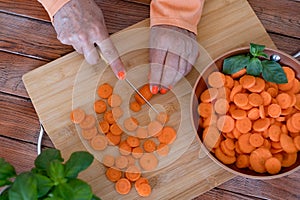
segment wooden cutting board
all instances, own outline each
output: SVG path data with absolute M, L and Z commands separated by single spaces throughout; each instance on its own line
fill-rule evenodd
M 152 104 L 158 104 L 171 115 L 170 124 L 176 128 L 179 134 L 177 140 L 171 147 L 171 151 L 166 162 L 162 160 L 158 170 L 145 174 L 150 180 L 153 190 L 152 195 L 147 199 L 189 199 L 199 195 L 217 186 L 234 177 L 231 173 L 225 171 L 206 156 L 200 153 L 200 146 L 197 141 L 191 125 L 189 110 L 191 88 L 202 69 L 213 59 L 230 50 L 238 47 L 247 46 L 252 42 L 266 45 L 271 48 L 276 48 L 269 36 L 246 0 L 210 0 L 205 3 L 202 17 L 198 29 L 199 33 L 198 38 L 201 51 L 201 55 L 191 73 L 176 86 L 173 92 L 166 95 L 159 95 L 152 100 Z M 105 178 L 105 168 L 101 163 L 102 154 L 91 149 L 88 142 L 81 137 L 79 129 L 70 122 L 69 115 L 72 109 L 78 107 L 85 109 L 87 113 L 92 113 L 93 102 L 97 99 L 96 89 L 99 84 L 106 82 L 113 84 L 124 100 L 123 104 L 124 110 L 133 91 L 125 84 L 116 80 L 111 71 L 104 62 L 90 67 L 78 53 L 74 52 L 23 75 L 23 81 L 38 115 L 48 134 L 55 146 L 62 151 L 64 157 L 68 158 L 72 152 L 80 150 L 87 150 L 93 153 L 96 157 L 95 161 L 89 169 L 79 176 L 93 186 L 94 192 L 103 199 L 140 199 L 134 189 L 127 195 L 121 196 L 115 192 L 114 185 Z M 114 42 L 128 71 L 128 77 L 137 86 L 144 84 L 147 80 L 148 60 L 149 20 L 145 20 L 112 36 Z M 138 116 L 139 121 L 146 123 L 148 117 Z M 146 107 L 143 107 L 144 114 L 148 112 Z M 102 116 L 97 116 L 99 120 Z

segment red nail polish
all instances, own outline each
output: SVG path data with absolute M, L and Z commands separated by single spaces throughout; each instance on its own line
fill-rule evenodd
M 152 86 L 152 92 L 153 94 L 157 94 L 158 92 L 158 86 Z
M 125 78 L 125 73 L 123 71 L 119 71 L 118 74 L 118 78 L 122 80 L 126 79 Z
M 168 90 L 164 88 L 161 88 L 160 91 L 161 94 L 166 94 Z

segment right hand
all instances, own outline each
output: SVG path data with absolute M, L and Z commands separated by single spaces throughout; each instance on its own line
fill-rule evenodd
M 124 66 L 120 58 L 117 50 L 110 38 L 106 27 L 102 11 L 93 0 L 71 0 L 62 7 L 54 16 L 54 20 L 53 24 L 58 36 L 57 37 L 63 44 L 72 45 L 73 47 L 78 53 L 83 54 L 88 63 L 92 64 L 96 64 L 100 61 L 100 57 L 97 51 L 96 45 L 99 47 L 100 51 L 104 58 L 111 66 L 113 71 L 117 77 L 123 79 L 124 77 L 118 76 L 122 74 L 125 76 L 125 71 Z

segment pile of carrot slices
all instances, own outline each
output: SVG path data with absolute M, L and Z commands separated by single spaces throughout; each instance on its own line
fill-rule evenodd
M 73 123 L 79 125 L 81 129 L 81 134 L 84 139 L 88 141 L 93 149 L 99 151 L 103 151 L 109 146 L 118 146 L 119 156 L 105 155 L 103 157 L 102 163 L 107 167 L 106 174 L 107 179 L 114 183 L 116 191 L 120 194 L 125 194 L 129 193 L 133 185 L 139 195 L 145 197 L 151 194 L 152 189 L 147 178 L 142 177 L 142 170 L 147 171 L 155 170 L 159 163 L 158 157 L 163 157 L 168 155 L 170 150 L 170 145 L 176 140 L 177 134 L 175 129 L 167 125 L 169 118 L 168 114 L 164 112 L 157 114 L 156 119 L 152 121 L 145 127 L 139 126 L 139 122 L 135 117 L 130 117 L 124 120 L 123 125 L 124 131 L 118 123 L 118 119 L 123 116 L 123 111 L 121 107 L 122 99 L 120 95 L 113 93 L 113 88 L 109 83 L 104 83 L 99 86 L 97 91 L 99 99 L 94 102 L 94 110 L 97 115 L 97 118 L 90 114 L 86 114 L 84 110 L 80 108 L 72 110 L 70 118 Z M 137 93 L 134 97 L 134 101 L 130 103 L 129 108 L 134 112 L 140 111 L 145 102 Z M 149 88 L 149 83 L 139 89 L 139 92 L 149 101 L 153 96 Z M 125 132 L 130 132 L 130 134 L 125 134 Z
M 295 76 L 293 69 L 287 66 L 282 66 L 287 77 L 288 83 L 282 84 L 278 84 L 266 81 L 260 77 L 256 77 L 246 74 L 246 70 L 244 69 L 232 75 L 226 75 L 220 72 L 214 72 L 210 74 L 207 80 L 208 88 L 200 96 L 198 111 L 200 118 L 199 124 L 203 129 L 202 141 L 215 155 L 221 162 L 228 165 L 233 164 L 238 168 L 248 168 L 256 172 L 261 173 L 277 174 L 281 171 L 282 167 L 290 167 L 297 161 L 297 154 L 300 150 L 300 82 Z

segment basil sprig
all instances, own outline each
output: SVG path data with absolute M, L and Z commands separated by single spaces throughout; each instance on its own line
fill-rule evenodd
M 280 84 L 287 83 L 287 78 L 280 64 L 276 62 L 271 60 L 267 60 L 268 56 L 267 54 L 263 52 L 266 46 L 257 44 L 250 43 L 250 53 L 246 54 L 242 54 L 234 56 L 224 59 L 223 66 L 223 73 L 228 74 L 233 74 L 245 68 L 246 68 L 247 74 L 255 76 L 262 76 L 266 81 Z

